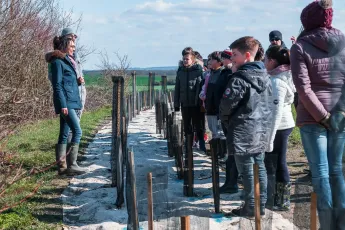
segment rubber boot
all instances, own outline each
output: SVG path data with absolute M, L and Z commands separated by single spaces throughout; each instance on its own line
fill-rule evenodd
M 229 194 L 233 194 L 238 192 L 238 185 L 237 183 L 238 173 L 234 157 L 233 155 L 230 155 L 226 161 L 226 178 L 225 182 L 220 188 L 220 193 L 223 194 L 227 193 Z
M 58 166 L 58 174 L 61 175 L 65 174 L 67 169 L 66 158 L 66 152 L 67 144 L 57 144 L 55 150 L 57 166 Z
M 79 148 L 79 144 L 73 143 L 70 146 L 71 150 L 67 158 L 67 175 L 71 176 L 76 175 L 80 175 L 84 174 L 88 172 L 88 170 L 84 168 L 78 166 L 77 161 L 78 152 Z
M 278 182 L 276 187 L 277 191 L 276 189 L 275 201 L 274 210 L 281 211 L 289 211 L 290 209 L 290 200 L 291 184 L 289 183 L 284 183 Z
M 276 176 L 271 174 L 268 174 L 267 177 L 267 197 L 266 208 L 273 210 L 273 208 L 275 204 L 276 182 Z

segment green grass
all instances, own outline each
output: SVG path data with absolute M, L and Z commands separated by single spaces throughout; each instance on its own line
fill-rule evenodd
M 289 139 L 290 144 L 293 145 L 301 145 L 301 140 L 299 127 L 296 126 L 293 130 Z M 296 112 L 295 107 L 296 106 L 292 105 L 292 111 L 295 122 L 296 120 Z
M 17 202 L 29 194 L 37 185 L 39 181 L 44 181 L 38 193 L 32 198 L 26 202 L 0 215 L 0 229 L 55 229 L 61 225 L 62 216 L 58 215 L 48 215 L 49 210 L 53 212 L 57 208 L 47 208 L 47 206 L 54 206 L 56 201 L 46 198 L 53 194 L 60 193 L 52 183 L 57 177 L 56 168 L 52 169 L 44 173 L 21 181 L 8 189 L 0 201 L 0 207 Z M 55 161 L 54 147 L 57 141 L 59 129 L 59 119 L 51 119 L 40 121 L 26 125 L 20 128 L 13 136 L 9 137 L 5 149 L 6 151 L 15 152 L 19 155 L 16 161 L 23 162 L 24 168 L 29 169 L 33 167 L 38 168 L 49 165 Z M 83 147 L 93 136 L 97 127 L 103 120 L 111 115 L 111 107 L 105 107 L 95 111 L 87 112 L 82 115 L 81 125 L 83 132 L 81 144 Z
M 107 83 L 103 80 L 101 75 L 92 76 L 88 75 L 84 75 L 86 86 L 106 86 Z M 148 76 L 138 75 L 136 79 L 137 85 L 137 89 L 139 90 L 144 89 L 148 87 L 148 82 L 149 78 Z M 167 80 L 169 81 L 173 81 L 175 80 L 175 76 L 167 76 Z M 156 75 L 155 80 L 156 84 L 161 82 L 161 77 L 159 76 L 158 78 Z M 160 89 L 161 86 L 159 85 L 154 86 Z

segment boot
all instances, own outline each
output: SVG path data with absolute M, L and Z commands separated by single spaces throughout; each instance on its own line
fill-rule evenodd
M 267 197 L 266 208 L 273 210 L 273 208 L 275 204 L 275 196 L 276 190 L 275 192 L 276 184 L 276 176 L 271 174 L 268 174 L 267 177 L 267 182 L 268 180 L 267 187 Z
M 274 210 L 281 211 L 289 211 L 290 209 L 290 198 L 291 184 L 289 183 L 284 183 L 278 182 L 276 188 L 275 203 Z
M 55 150 L 56 158 L 58 169 L 58 174 L 61 175 L 65 174 L 67 169 L 66 158 L 66 152 L 67 144 L 57 144 Z
M 226 193 L 233 194 L 238 192 L 238 187 L 237 183 L 238 173 L 236 166 L 235 160 L 233 156 L 229 156 L 227 160 L 226 161 L 226 178 L 225 183 L 221 186 L 219 190 L 220 194 L 224 194 Z
M 79 144 L 73 143 L 72 142 L 70 149 L 71 147 L 71 150 L 67 158 L 68 158 L 67 163 L 67 175 L 71 176 L 76 175 L 81 175 L 87 173 L 88 170 L 84 168 L 79 167 L 77 163 L 77 159 L 79 147 Z
M 255 216 L 255 208 L 253 207 L 249 207 L 244 203 L 240 208 L 232 210 L 230 214 L 230 215 L 239 217 L 243 217 L 254 218 Z M 265 215 L 265 208 L 264 206 L 260 206 L 260 213 L 261 217 L 264 217 Z

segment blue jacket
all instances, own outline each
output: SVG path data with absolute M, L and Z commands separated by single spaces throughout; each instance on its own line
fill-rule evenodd
M 70 59 L 67 55 L 62 53 L 59 51 L 54 51 L 51 57 L 52 86 L 54 94 L 53 95 L 54 105 L 56 114 L 60 114 L 62 108 L 75 109 L 82 109 L 82 104 L 80 99 L 77 78 L 77 74 Z

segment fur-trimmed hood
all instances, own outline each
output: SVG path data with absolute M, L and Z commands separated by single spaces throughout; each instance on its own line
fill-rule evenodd
M 54 61 L 56 59 L 64 59 L 66 57 L 66 53 L 64 53 L 59 50 L 54 50 L 54 51 L 46 53 L 45 57 L 46 61 L 46 62 L 50 63 Z

